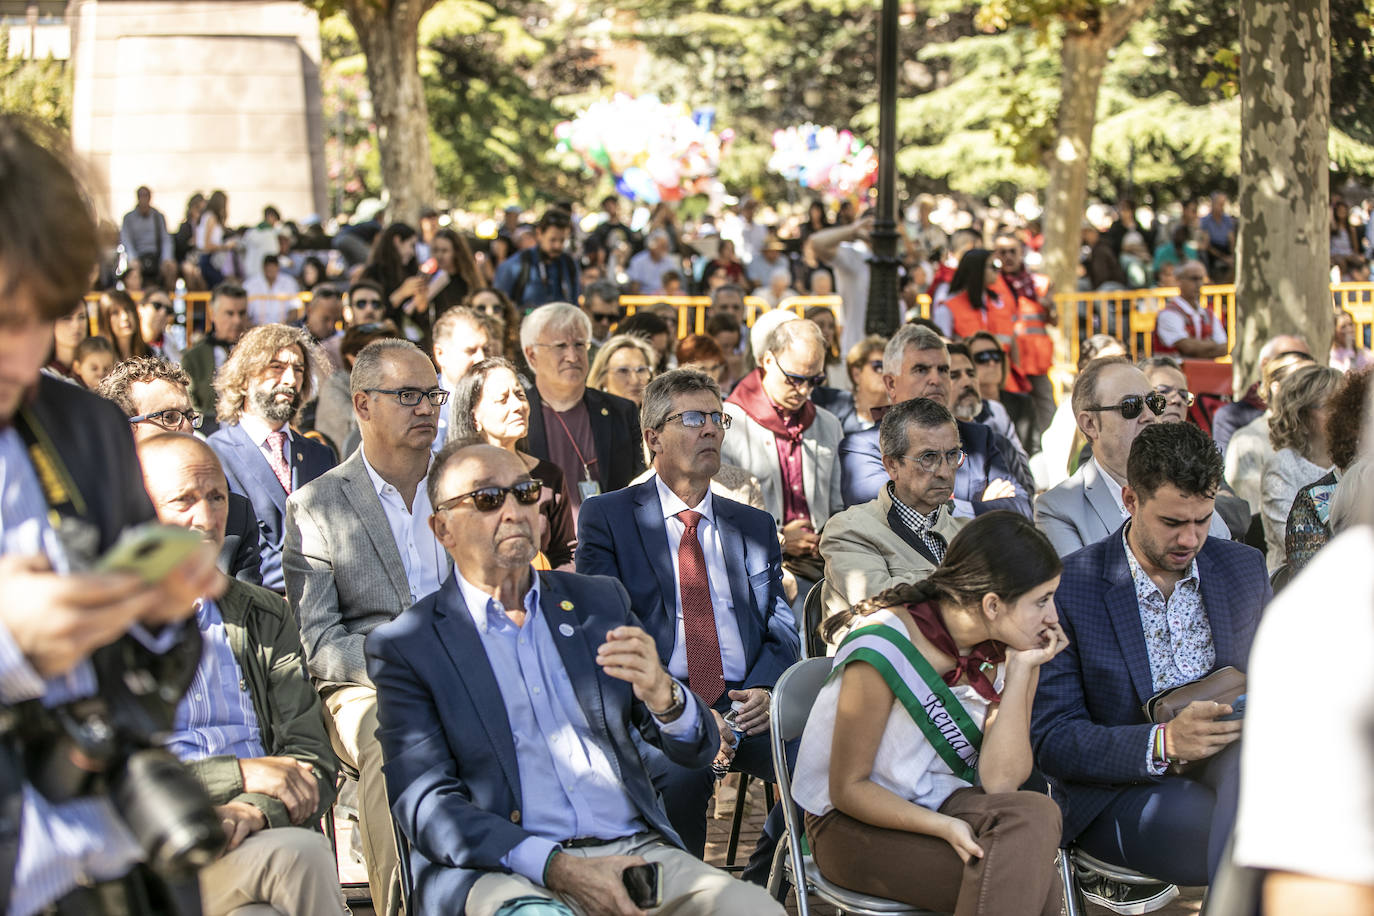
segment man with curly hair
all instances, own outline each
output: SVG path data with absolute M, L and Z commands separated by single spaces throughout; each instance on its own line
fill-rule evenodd
M 335 466 L 336 460 L 331 448 L 293 431 L 289 424 L 314 393 L 314 380 L 327 372 L 327 358 L 306 330 L 272 323 L 253 329 L 243 336 L 215 378 L 218 416 L 222 426 L 207 440 L 221 460 L 231 491 L 249 497 L 259 522 L 262 585 L 283 594 L 285 590 L 281 561 L 287 496 Z

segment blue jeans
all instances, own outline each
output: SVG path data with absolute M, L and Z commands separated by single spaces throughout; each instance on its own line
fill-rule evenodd
M 1157 782 L 1132 786 L 1122 790 L 1114 801 L 1093 820 L 1077 839 L 1077 845 L 1093 856 L 1107 862 L 1130 868 L 1172 884 L 1192 886 L 1209 885 L 1219 866 L 1235 822 L 1238 800 L 1240 745 L 1239 740 L 1185 775 L 1168 776 Z

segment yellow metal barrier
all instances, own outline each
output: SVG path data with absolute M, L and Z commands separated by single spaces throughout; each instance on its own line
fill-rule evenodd
M 628 317 L 640 309 L 661 305 L 668 305 L 677 311 L 676 327 L 679 339 L 689 335 L 705 333 L 706 313 L 710 305 L 710 296 L 678 296 L 622 295 L 619 302 Z M 805 310 L 813 306 L 829 307 L 838 316 L 842 303 L 841 296 L 826 296 L 795 296 L 784 299 L 779 303 L 778 308 L 793 310 L 800 316 L 804 315 Z M 758 315 L 772 310 L 765 299 L 754 296 L 745 296 L 745 326 L 752 326 Z
M 1133 359 L 1151 356 L 1157 312 L 1179 291 L 1176 287 L 1166 288 L 1061 294 L 1054 297 L 1059 319 L 1059 327 L 1068 350 L 1067 366 L 1076 368 L 1080 353 L 1080 341 L 1095 333 L 1107 333 L 1122 339 Z M 1357 324 L 1357 339 L 1362 340 L 1368 328 L 1374 325 L 1374 283 L 1342 283 L 1331 285 L 1333 305 L 1351 312 Z M 1234 345 L 1237 323 L 1235 285 L 1202 286 L 1200 296 L 1202 306 L 1223 315 L 1228 332 L 1228 355 L 1218 361 L 1230 361 L 1230 347 Z M 1324 348 L 1328 342 L 1312 340 L 1308 343 L 1315 348 Z

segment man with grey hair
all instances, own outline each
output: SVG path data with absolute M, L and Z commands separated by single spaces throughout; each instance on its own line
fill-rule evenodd
M 583 308 L 592 324 L 592 339 L 596 347 L 609 337 L 613 326 L 621 319 L 620 290 L 612 281 L 601 280 L 588 285 L 584 291 Z
M 720 390 L 714 378 L 695 370 L 680 368 L 657 377 L 646 387 L 640 416 L 645 443 L 652 454 L 653 477 L 643 483 L 589 500 L 581 510 L 577 556 L 578 573 L 616 577 L 629 593 L 631 608 L 650 634 L 667 671 L 682 680 L 713 710 L 721 726 L 733 706 L 735 727 L 743 737 L 724 727 L 718 762 L 769 781 L 774 777 L 767 747 L 769 690 L 800 652 L 796 623 L 782 590 L 780 550 L 773 519 L 767 513 L 712 493 L 710 487 L 733 418 L 722 410 Z M 711 767 L 686 767 L 649 748 L 643 754 L 669 818 L 689 852 L 702 857 L 706 838 L 706 807 L 715 783 Z M 776 822 L 765 833 L 744 877 L 764 883 L 781 828 Z
M 648 238 L 645 249 L 632 257 L 627 268 L 627 275 L 637 293 L 643 295 L 658 295 L 663 293 L 662 275 L 672 270 L 680 268 L 680 264 L 676 265 L 669 251 L 671 241 L 666 231 L 659 229 L 653 231 Z
M 556 464 L 564 473 L 575 518 L 585 498 L 625 487 L 644 467 L 636 404 L 626 399 L 586 387 L 589 366 L 588 349 L 592 331 L 588 316 L 574 304 L 552 302 L 533 311 L 521 324 L 521 346 L 535 380 L 527 391 L 530 408 L 527 452 Z
M 951 510 L 956 474 L 964 459 L 956 419 L 943 403 L 920 396 L 891 406 L 884 414 L 878 431 L 883 466 L 889 480 L 875 499 L 844 510 L 832 518 L 821 538 L 820 551 L 825 563 L 824 598 L 827 618 L 900 583 L 921 580 L 941 563 L 950 540 L 970 520 L 953 516 Z
M 437 588 L 449 577 L 451 562 L 429 528 L 430 506 L 427 483 L 439 409 L 448 398 L 429 359 L 412 343 L 397 338 L 372 342 L 358 354 L 349 382 L 362 444 L 345 462 L 289 497 L 287 511 L 284 562 L 287 593 L 299 621 L 308 667 L 324 702 L 331 743 L 340 758 L 359 772 L 359 825 L 373 901 L 378 913 L 395 912 L 397 861 L 376 731 L 376 692 L 366 670 L 364 643 L 367 634 Z
M 811 392 L 825 382 L 825 339 L 819 327 L 809 319 L 796 319 L 779 324 L 769 333 L 760 367 L 740 381 L 724 405 L 735 429 L 723 444 L 722 458 L 751 472 L 761 483 L 765 505 L 782 533 L 784 562 L 798 579 L 798 602 L 803 601 L 809 585 L 820 578 L 819 532 L 833 514 L 842 508 L 838 447 L 843 434 L 839 419 L 810 400 Z
M 1018 464 L 1009 442 L 984 424 L 956 420 L 965 460 L 956 472 L 953 499 L 955 516 L 970 517 L 1000 508 L 1031 516 L 1030 487 L 1017 477 Z M 885 347 L 883 379 L 893 405 L 915 398 L 928 398 L 950 408 L 952 395 L 949 354 L 941 337 L 935 331 L 914 323 L 902 326 Z M 847 435 L 840 447 L 844 503 L 848 507 L 875 500 L 889 481 L 880 447 L 880 426 Z
M 1247 390 L 1244 396 L 1220 407 L 1212 417 L 1212 434 L 1220 452 L 1225 455 L 1231 437 L 1237 431 L 1260 417 L 1266 411 L 1266 403 L 1261 388 L 1264 369 L 1273 358 L 1289 353 L 1311 354 L 1311 350 L 1305 340 L 1300 335 L 1282 334 L 1272 338 L 1263 345 L 1260 351 L 1257 369 L 1259 376 Z

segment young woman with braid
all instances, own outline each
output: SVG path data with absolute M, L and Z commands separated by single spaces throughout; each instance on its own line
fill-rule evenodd
M 1052 601 L 1062 567 L 1051 542 L 1021 515 L 1000 510 L 980 516 L 953 538 L 941 563 L 925 581 L 894 587 L 826 621 L 826 640 L 851 627 L 835 656 L 832 674 L 819 695 L 802 738 L 792 793 L 805 812 L 806 834 L 821 874 L 842 887 L 960 916 L 1058 915 L 1063 891 L 1054 865 L 1061 823 L 1057 805 L 1047 795 L 1018 790 L 1031 774 L 1030 713 L 1041 666 L 1068 645 Z

